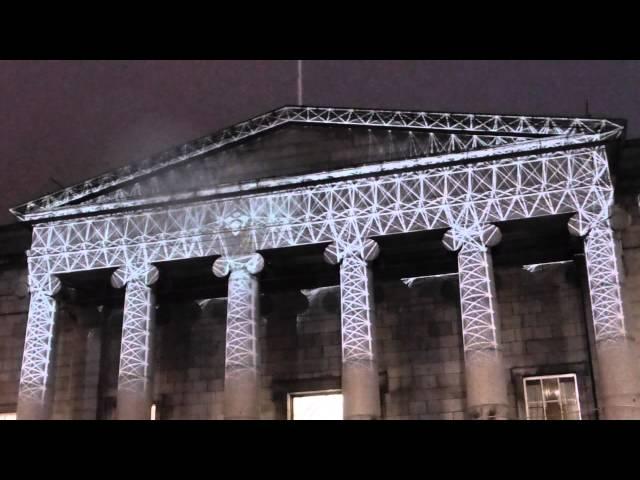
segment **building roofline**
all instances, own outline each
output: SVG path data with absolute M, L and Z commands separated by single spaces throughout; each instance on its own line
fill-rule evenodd
M 547 116 L 508 115 L 477 113 L 429 112 L 421 111 L 285 105 L 195 140 L 174 147 L 136 163 L 119 168 L 12 208 L 10 212 L 23 222 L 29 220 L 32 213 L 42 213 L 98 194 L 159 171 L 239 142 L 286 124 L 336 125 L 410 129 L 456 133 L 502 135 L 519 135 L 531 137 L 569 136 L 578 133 L 621 136 L 626 126 L 626 121 L 603 118 L 586 118 L 566 116 L 551 117 Z

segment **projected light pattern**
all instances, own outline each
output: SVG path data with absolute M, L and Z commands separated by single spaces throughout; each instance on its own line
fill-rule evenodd
M 12 209 L 19 218 L 28 220 L 33 211 L 54 209 L 87 196 L 95 194 L 152 173 L 181 163 L 282 125 L 290 123 L 422 129 L 455 133 L 478 134 L 491 134 L 496 138 L 505 135 L 519 135 L 549 137 L 535 143 L 531 148 L 544 148 L 549 140 L 559 147 L 558 140 L 565 144 L 573 144 L 600 141 L 619 136 L 623 130 L 622 126 L 606 119 L 590 119 L 478 114 L 460 114 L 433 112 L 420 112 L 313 107 L 292 107 L 288 106 L 256 117 L 214 134 L 180 146 L 141 162 L 136 166 L 127 166 Z M 469 140 L 459 147 L 467 151 L 478 147 L 477 140 L 472 135 Z M 505 154 L 511 153 L 521 147 L 506 146 Z M 480 147 L 496 147 L 495 140 Z M 439 154 L 451 147 L 435 152 Z
M 257 371 L 257 324 L 259 312 L 259 288 L 258 281 L 255 275 L 264 268 L 264 258 L 259 254 L 252 255 L 220 258 L 214 262 L 213 270 L 216 276 L 223 277 L 229 274 L 228 289 L 225 372 L 225 376 L 229 377 L 246 370 Z
M 448 249 L 454 251 L 459 250 L 458 257 L 459 282 L 463 340 L 465 355 L 472 351 L 494 350 L 499 347 L 497 335 L 498 313 L 491 254 L 489 248 L 498 244 L 501 239 L 501 235 L 499 229 L 493 225 L 481 225 L 465 229 L 451 229 L 444 235 L 443 242 Z
M 325 251 L 325 259 L 332 264 L 340 263 L 340 278 L 342 337 L 342 363 L 358 363 L 370 365 L 374 358 L 375 339 L 373 333 L 375 325 L 372 282 L 371 273 L 367 263 L 375 259 L 379 254 L 379 247 L 377 243 L 369 238 L 363 242 L 354 244 L 342 249 L 335 244 L 329 245 Z
M 257 281 L 253 275 L 262 269 L 263 262 L 250 254 L 260 250 L 333 242 L 328 249 L 340 264 L 343 319 L 343 359 L 365 360 L 373 357 L 371 281 L 366 262 L 370 259 L 371 237 L 419 231 L 450 228 L 450 244 L 458 253 L 462 289 L 465 293 L 465 349 L 495 348 L 495 307 L 491 304 L 490 257 L 481 239 L 487 223 L 576 212 L 581 236 L 593 225 L 604 225 L 614 198 L 604 141 L 621 135 L 622 127 L 607 120 L 592 120 L 299 108 L 285 108 L 250 121 L 202 142 L 182 147 L 180 155 L 170 155 L 135 168 L 127 168 L 35 201 L 14 211 L 22 219 L 73 212 L 75 202 L 154 171 L 287 122 L 422 128 L 444 131 L 531 137 L 520 142 L 425 158 L 415 158 L 316 174 L 303 178 L 258 182 L 253 186 L 269 187 L 259 191 L 230 190 L 217 198 L 180 205 L 164 204 L 153 208 L 132 210 L 126 200 L 119 205 L 122 211 L 76 219 L 50 221 L 34 225 L 32 247 L 28 253 L 29 277 L 32 299 L 21 379 L 21 394 L 42 398 L 49 377 L 55 307 L 50 286 L 55 274 L 117 267 L 122 279 L 135 285 L 128 296 L 130 314 L 143 323 L 148 316 L 141 305 L 152 303 L 145 281 L 132 280 L 138 268 L 156 263 L 200 257 L 222 255 L 214 267 L 215 273 L 229 272 L 229 307 L 228 368 L 255 368 L 255 318 L 257 306 Z M 608 226 L 594 227 L 585 242 L 597 339 L 625 333 L 612 237 Z M 140 369 L 143 348 L 132 357 Z M 141 337 L 136 336 L 134 343 L 141 345 Z M 474 160 L 473 164 L 451 163 Z
M 598 215 L 613 200 L 606 155 L 602 148 L 597 148 L 481 163 L 472 166 L 463 165 L 346 181 L 267 194 L 218 200 L 194 205 L 35 225 L 29 260 L 34 282 L 50 274 L 215 255 L 235 255 L 266 249 L 333 241 L 346 245 L 357 239 L 390 234 L 477 224 L 577 211 L 590 218 Z M 239 212 L 247 222 L 234 228 L 228 218 L 236 218 Z
M 608 220 L 594 222 L 590 224 L 580 221 L 580 217 L 576 215 L 569 220 L 569 231 L 576 236 L 584 236 L 584 249 L 588 278 L 595 337 L 596 342 L 616 340 L 627 336 L 626 332 L 618 260 L 615 249 L 615 242 L 612 230 Z
M 61 289 L 61 284 L 58 278 L 50 275 L 37 289 L 35 285 L 30 288 L 30 301 L 19 387 L 19 399 L 44 405 L 53 366 L 52 359 L 56 310 L 57 312 L 56 302 L 53 297 Z
M 155 302 L 152 286 L 160 276 L 157 267 L 145 265 L 129 269 L 123 268 L 117 270 L 112 276 L 112 285 L 117 288 L 121 288 L 126 285 L 122 332 L 118 384 L 118 389 L 122 391 L 143 392 L 148 390 L 152 381 L 152 355 L 155 309 Z

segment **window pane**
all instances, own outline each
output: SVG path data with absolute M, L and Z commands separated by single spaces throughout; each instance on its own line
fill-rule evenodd
M 342 394 L 323 394 L 321 395 L 316 395 L 294 396 L 292 404 L 293 411 L 292 420 L 343 420 L 343 398 Z
M 0 415 L 0 420 L 16 420 L 16 413 L 3 413 L 1 414 Z
M 543 419 L 552 420 L 575 419 L 581 419 L 579 400 L 577 389 L 577 381 L 575 375 L 571 374 L 564 375 L 537 377 L 530 377 L 524 379 L 526 391 L 527 415 L 528 419 Z
M 560 393 L 558 379 L 556 378 L 544 378 L 543 381 L 543 390 L 544 398 L 545 402 L 552 401 L 560 401 Z
M 560 379 L 560 386 L 561 396 L 564 407 L 566 419 L 580 419 L 579 407 L 577 399 L 577 393 L 575 379 L 572 377 L 567 377 Z
M 539 404 L 529 404 L 528 409 L 528 419 L 533 420 L 544 420 L 545 418 L 544 413 L 544 409 L 542 403 L 537 403 Z
M 544 420 L 544 412 L 542 398 L 541 380 L 526 380 L 527 408 L 527 414 L 529 419 L 536 420 Z
M 527 398 L 529 403 L 542 403 L 542 395 L 541 384 L 539 380 L 535 380 L 531 381 L 528 380 L 526 383 L 527 389 Z
M 545 405 L 545 412 L 547 420 L 561 420 L 563 419 L 561 406 L 559 402 L 546 402 Z
M 575 381 L 573 377 L 568 377 L 560 379 L 560 383 L 561 395 L 563 402 L 576 402 L 576 388 Z

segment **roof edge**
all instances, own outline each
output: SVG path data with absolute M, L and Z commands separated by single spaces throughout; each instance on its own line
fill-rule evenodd
M 165 168 L 175 165 L 288 123 L 345 125 L 396 128 L 410 128 L 441 131 L 465 129 L 472 133 L 514 134 L 519 133 L 550 136 L 575 133 L 577 128 L 595 132 L 621 132 L 625 129 L 626 121 L 597 118 L 533 116 L 473 113 L 434 112 L 402 110 L 284 105 L 278 108 L 196 139 L 165 150 L 138 162 L 109 171 L 85 181 L 40 197 L 9 209 L 19 220 L 26 221 L 30 211 L 41 211 L 54 208 L 89 197 Z

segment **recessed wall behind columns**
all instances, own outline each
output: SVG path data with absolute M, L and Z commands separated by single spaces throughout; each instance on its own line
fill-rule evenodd
M 383 394 L 387 419 L 463 419 L 465 408 L 464 358 L 461 338 L 457 279 L 433 279 L 411 289 L 398 282 L 387 282 L 381 285 L 382 298 L 377 299 L 378 342 L 380 354 L 380 367 L 388 376 L 387 392 Z M 574 373 L 578 375 L 582 411 L 585 418 L 593 418 L 594 403 L 581 289 L 571 272 L 572 267 L 561 266 L 545 272 L 530 273 L 518 268 L 498 268 L 495 272 L 501 317 L 503 349 L 507 373 L 511 418 L 524 418 L 524 411 L 521 383 L 523 375 Z
M 457 280 L 439 278 L 410 289 L 399 281 L 378 282 L 375 289 L 377 332 L 383 415 L 386 419 L 463 419 L 465 407 L 464 367 L 460 326 Z M 496 269 L 496 279 L 500 306 L 511 418 L 524 418 L 522 376 L 573 373 L 577 374 L 583 418 L 595 418 L 595 406 L 582 293 L 576 269 L 573 265 L 561 265 L 542 272 L 530 273 L 518 267 Z M 319 289 L 310 298 L 310 308 L 295 321 L 297 335 L 292 335 L 294 314 L 273 312 L 268 316 L 261 343 L 265 367 L 263 381 L 262 418 L 286 418 L 286 392 L 338 388 L 340 371 L 338 287 Z
M 618 200 L 618 205 L 622 207 L 626 212 L 630 214 L 631 220 L 630 226 L 622 232 L 620 237 L 622 241 L 623 251 L 623 261 L 624 269 L 626 274 L 624 279 L 623 288 L 623 293 L 628 311 L 627 327 L 637 346 L 638 360 L 640 363 L 640 210 L 638 207 L 638 195 L 623 195 Z M 637 190 L 640 194 L 640 185 Z
M 457 279 L 433 279 L 411 289 L 398 280 L 375 283 L 376 314 L 383 417 L 389 419 L 462 419 L 465 411 L 464 371 L 458 300 Z M 521 376 L 577 372 L 583 418 L 594 418 L 594 405 L 582 293 L 573 266 L 562 265 L 542 272 L 530 273 L 517 267 L 496 268 L 497 293 L 500 303 L 503 348 L 512 416 L 523 418 Z M 263 372 L 261 394 L 261 419 L 286 419 L 286 393 L 339 388 L 341 368 L 339 290 L 336 285 L 308 292 L 308 308 L 299 313 L 304 303 L 297 292 L 270 293 L 263 301 L 259 335 Z M 226 299 L 215 299 L 204 304 L 202 309 L 193 301 L 175 303 L 165 302 L 159 304 L 156 355 L 157 368 L 155 394 L 159 417 L 165 419 L 221 419 L 224 376 L 224 352 L 226 309 Z M 62 304 L 58 339 L 57 374 L 53 413 L 55 418 L 87 418 L 76 408 L 92 394 L 81 387 L 88 380 L 85 347 L 78 334 L 80 324 L 69 315 L 69 309 Z M 15 406 L 26 322 L 27 299 L 14 294 L 12 301 L 2 303 L 0 318 L 0 405 Z M 97 416 L 108 419 L 113 411 L 116 389 L 122 310 L 105 310 L 103 322 L 100 383 L 96 393 L 100 398 Z M 23 270 L 0 271 L 4 293 L 15 286 Z M 640 301 L 636 294 L 631 303 L 637 311 Z M 626 287 L 640 280 L 632 273 Z M 72 376 L 85 375 L 82 380 Z
M 496 278 L 502 329 L 502 343 L 506 368 L 508 369 L 508 392 L 512 418 L 525 418 L 522 376 L 531 376 L 575 373 L 577 377 L 582 419 L 596 419 L 594 386 L 589 349 L 588 326 L 584 311 L 590 308 L 584 299 L 580 279 L 580 267 L 574 264 L 563 264 L 532 273 L 519 268 L 502 269 L 497 271 Z
M 20 371 L 29 303 L 26 266 L 18 264 L 0 265 L 0 412 L 15 412 L 18 390 Z

